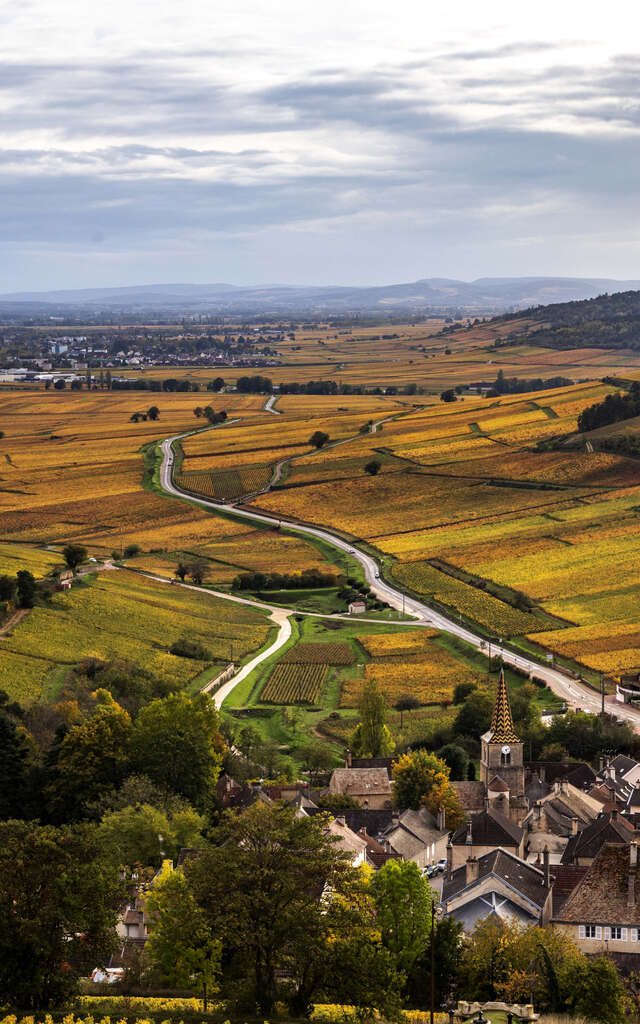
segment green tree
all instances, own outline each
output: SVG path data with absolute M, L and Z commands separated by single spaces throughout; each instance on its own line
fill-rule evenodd
M 50 812 L 54 820 L 61 822 L 81 817 L 89 805 L 97 801 L 104 791 L 120 785 L 128 772 L 131 731 L 131 718 L 106 690 L 97 690 L 97 702 L 92 714 L 85 720 L 70 727 L 51 751 L 49 762 L 50 781 L 48 787 L 48 797 Z
M 83 545 L 73 543 L 65 546 L 62 552 L 65 562 L 68 568 L 75 572 L 78 566 L 86 560 L 88 556 L 87 550 Z
M 24 817 L 28 798 L 30 778 L 29 763 L 29 747 L 23 729 L 18 727 L 8 715 L 0 710 L 0 819 L 19 818 Z
M 182 846 L 195 847 L 201 844 L 204 818 L 192 808 L 179 811 L 173 816 L 148 804 L 123 807 L 106 814 L 100 823 L 99 832 L 106 849 L 112 850 L 115 858 L 122 864 L 130 867 L 136 865 L 159 867 L 164 857 L 175 860 Z
M 475 691 L 469 695 L 460 708 L 453 725 L 453 732 L 459 736 L 469 736 L 477 739 L 489 728 L 493 709 L 493 701 L 487 693 L 480 691 Z
M 434 939 L 434 986 L 435 1006 L 439 1007 L 450 1001 L 455 986 L 464 942 L 462 925 L 451 917 L 445 917 L 435 922 Z M 431 935 L 429 931 L 428 942 L 422 954 L 416 959 L 408 978 L 407 991 L 411 1005 L 425 1009 L 430 1005 L 431 971 Z
M 625 995 L 623 986 L 614 963 L 605 956 L 593 958 L 582 957 L 572 963 L 565 980 L 568 1008 L 574 1014 L 602 1024 L 621 1024 L 625 1019 Z
M 410 694 L 406 694 L 400 696 L 395 702 L 393 706 L 395 710 L 400 712 L 400 729 L 403 730 L 403 720 L 404 712 L 414 710 L 420 707 L 420 701 Z
M 152 405 L 147 411 L 147 415 L 150 420 L 155 421 L 159 419 L 159 409 L 156 405 Z
M 386 723 L 387 710 L 385 698 L 379 688 L 377 681 L 373 679 L 367 679 L 364 683 L 359 706 L 361 721 L 351 736 L 351 745 L 353 749 L 359 756 L 368 757 L 388 756 L 394 750 L 394 743 Z
M 366 463 L 364 468 L 366 473 L 373 476 L 377 475 L 381 467 L 381 462 L 377 459 L 373 459 Z
M 330 439 L 328 433 L 318 430 L 316 430 L 309 439 L 309 444 L 317 449 L 324 447 Z
M 297 1012 L 307 1012 L 313 996 L 326 976 L 326 954 L 330 943 L 349 936 L 353 924 L 350 909 L 351 888 L 357 886 L 358 874 L 325 830 L 324 818 L 298 818 L 294 809 L 255 803 L 240 815 L 227 815 L 213 837 L 215 845 L 205 849 L 199 857 L 185 864 L 185 874 L 198 904 L 203 908 L 212 934 L 222 938 L 225 954 L 236 964 L 251 1005 L 256 1005 L 265 1017 L 271 1013 L 278 997 L 288 997 Z M 278 976 L 284 972 L 291 980 L 290 985 L 279 987 Z M 331 899 L 318 898 L 323 891 L 331 891 Z
M 220 718 L 212 698 L 205 694 L 199 694 L 191 700 L 184 692 L 153 701 L 140 711 L 133 730 L 132 743 L 133 760 L 136 770 L 146 775 L 167 794 L 173 792 L 184 797 L 199 809 L 206 809 L 219 773 L 225 746 L 220 730 Z
M 455 744 L 447 744 L 438 751 L 438 757 L 442 759 L 448 766 L 450 771 L 450 778 L 454 781 L 461 781 L 467 779 L 469 760 L 469 755 L 463 748 Z
M 200 586 L 209 572 L 209 563 L 203 559 L 197 559 L 189 565 L 189 574 L 194 583 Z
M 36 584 L 34 576 L 27 570 L 20 570 L 17 574 L 16 592 L 18 605 L 22 608 L 31 608 L 34 606 L 36 593 Z
M 407 974 L 427 946 L 432 900 L 436 898 L 415 862 L 390 860 L 373 876 L 370 883 L 375 907 L 376 920 L 380 930 L 383 944 L 389 951 L 398 970 Z
M 0 987 L 3 1002 L 34 1011 L 62 1005 L 76 991 L 79 978 L 88 975 L 92 968 L 106 963 L 115 943 L 117 914 L 124 895 L 116 867 L 101 850 L 95 829 L 87 825 L 59 828 L 15 821 L 0 824 Z
M 203 910 L 197 903 L 189 883 L 182 872 L 176 871 L 169 874 L 155 885 L 148 898 L 147 905 L 153 922 L 144 954 L 146 964 L 158 982 L 163 985 L 191 988 L 194 984 L 203 991 L 206 1012 L 208 999 L 216 989 L 216 979 L 220 969 L 221 943 L 212 934 Z
M 441 806 L 445 809 L 447 827 L 452 828 L 456 827 L 463 821 L 463 814 L 457 794 L 450 782 L 450 773 L 448 765 L 434 754 L 423 749 L 419 749 L 402 755 L 393 765 L 392 770 L 394 804 L 399 807 L 417 809 L 424 806 L 436 816 Z
M 0 578 L 0 602 L 12 603 L 16 597 L 16 579 L 6 575 L 2 575 Z

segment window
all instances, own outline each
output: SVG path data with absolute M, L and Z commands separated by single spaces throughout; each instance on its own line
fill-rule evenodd
M 619 926 L 611 926 L 609 930 L 610 934 L 610 938 L 613 940 L 621 940 L 622 936 L 622 928 Z
M 507 753 L 501 753 L 501 766 L 509 766 L 511 763 L 511 752 Z
M 596 926 L 592 924 L 588 924 L 583 926 L 579 926 L 579 938 L 596 939 L 602 938 L 602 929 L 600 926 Z

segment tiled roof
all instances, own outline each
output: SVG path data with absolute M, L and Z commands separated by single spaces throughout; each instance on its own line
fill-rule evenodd
M 488 785 L 488 790 L 495 792 L 509 792 L 509 787 L 499 775 L 495 775 L 491 780 Z
M 563 908 L 570 894 L 585 875 L 588 869 L 586 866 L 554 864 L 551 868 L 554 880 L 552 889 L 553 911 L 553 917 L 557 916 Z
M 566 901 L 558 919 L 564 922 L 577 923 L 596 923 L 640 926 L 640 894 L 630 889 L 630 846 L 604 845 L 594 862 L 588 869 L 584 877 L 577 885 Z M 637 872 L 633 868 L 633 878 Z
M 351 768 L 386 768 L 391 777 L 391 770 L 394 758 L 386 758 L 382 757 L 378 758 L 361 758 L 353 757 L 351 761 Z
M 562 864 L 570 864 L 579 858 L 593 859 L 605 844 L 629 844 L 633 836 L 633 825 L 614 812 L 599 815 L 593 822 L 576 835 L 571 837 L 562 857 Z
M 496 697 L 491 723 L 489 731 L 491 735 L 490 742 L 495 743 L 504 743 L 521 742 L 515 730 L 512 717 L 509 699 L 503 670 L 501 670 L 497 688 Z
M 496 875 L 539 907 L 544 905 L 550 890 L 544 884 L 544 872 L 504 849 L 496 849 L 478 858 L 478 881 L 491 874 Z M 467 887 L 466 864 L 453 871 L 450 880 L 445 876 L 443 887 L 443 901 L 452 897 Z M 469 898 L 474 898 L 471 892 Z
M 504 815 L 494 809 L 490 809 L 471 815 L 471 830 L 473 845 L 477 846 L 508 847 L 519 846 L 524 834 L 521 828 Z M 454 833 L 451 839 L 452 845 L 466 845 L 468 827 L 466 823 Z
M 561 761 L 557 762 L 533 761 L 525 763 L 525 770 L 533 775 L 535 773 L 544 783 L 551 784 L 559 780 L 566 779 L 577 788 L 584 789 L 593 784 L 596 778 L 596 774 L 586 762 Z
M 321 808 L 307 808 L 307 813 L 311 815 L 318 813 L 331 813 L 335 816 L 341 815 L 345 817 L 347 825 L 354 831 L 359 832 L 363 827 L 370 836 L 377 837 L 392 825 L 394 811 L 390 807 L 381 809 L 349 808 L 344 809 L 325 807 Z M 329 799 L 331 794 L 327 794 Z
M 332 774 L 329 788 L 331 793 L 336 793 L 365 796 L 372 795 L 383 795 L 391 797 L 391 784 L 386 768 L 352 768 L 350 769 L 335 769 Z
M 481 810 L 484 805 L 485 790 L 484 785 L 481 781 L 453 781 L 452 785 L 458 796 L 462 809 L 466 811 L 470 811 Z

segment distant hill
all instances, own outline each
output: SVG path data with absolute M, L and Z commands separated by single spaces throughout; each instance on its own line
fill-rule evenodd
M 0 311 L 28 314 L 57 313 L 67 310 L 81 311 L 138 312 L 151 311 L 243 314 L 322 314 L 430 312 L 447 314 L 482 315 L 512 311 L 553 303 L 561 303 L 592 298 L 603 293 L 622 292 L 640 287 L 640 281 L 622 281 L 603 279 L 528 277 L 524 278 L 483 278 L 470 282 L 441 278 L 422 279 L 414 282 L 372 287 L 304 287 L 275 284 L 256 287 L 240 287 L 225 283 L 199 284 L 184 283 L 38 292 L 19 292 L 0 295 Z
M 604 294 L 595 298 L 534 307 L 522 311 L 518 314 L 540 325 L 529 328 L 526 334 L 526 342 L 559 350 L 590 347 L 640 350 L 640 290 L 629 290 L 610 294 Z M 497 344 L 508 344 L 513 338 Z

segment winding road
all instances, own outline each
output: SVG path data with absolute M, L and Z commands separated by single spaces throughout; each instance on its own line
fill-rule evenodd
M 404 622 L 405 627 L 413 625 L 435 628 L 460 638 L 477 650 L 488 653 L 488 641 L 457 621 L 432 608 L 422 601 L 407 595 L 381 578 L 379 565 L 371 555 L 358 549 L 354 544 L 322 528 L 268 515 L 260 512 L 193 496 L 179 489 L 173 482 L 174 451 L 172 445 L 186 435 L 182 434 L 165 439 L 161 444 L 162 458 L 160 470 L 160 481 L 162 489 L 169 494 L 213 510 L 232 512 L 234 516 L 269 525 L 276 523 L 300 535 L 314 537 L 338 550 L 348 554 L 362 566 L 366 580 L 375 596 L 394 608 L 414 617 L 414 623 Z M 594 713 L 601 711 L 601 700 L 598 694 L 556 668 L 542 664 L 521 654 L 517 654 L 498 643 L 491 642 L 491 656 L 501 656 L 505 663 L 521 669 L 545 681 L 550 688 L 571 707 Z M 609 711 L 630 724 L 636 731 L 640 731 L 640 711 L 618 703 L 610 697 L 606 701 Z M 224 684 L 225 696 L 243 678 L 262 660 L 285 643 L 288 636 L 271 646 L 268 655 L 264 652 L 245 666 L 239 674 Z M 262 606 L 275 611 L 272 606 Z M 292 610 L 286 610 L 288 616 Z

